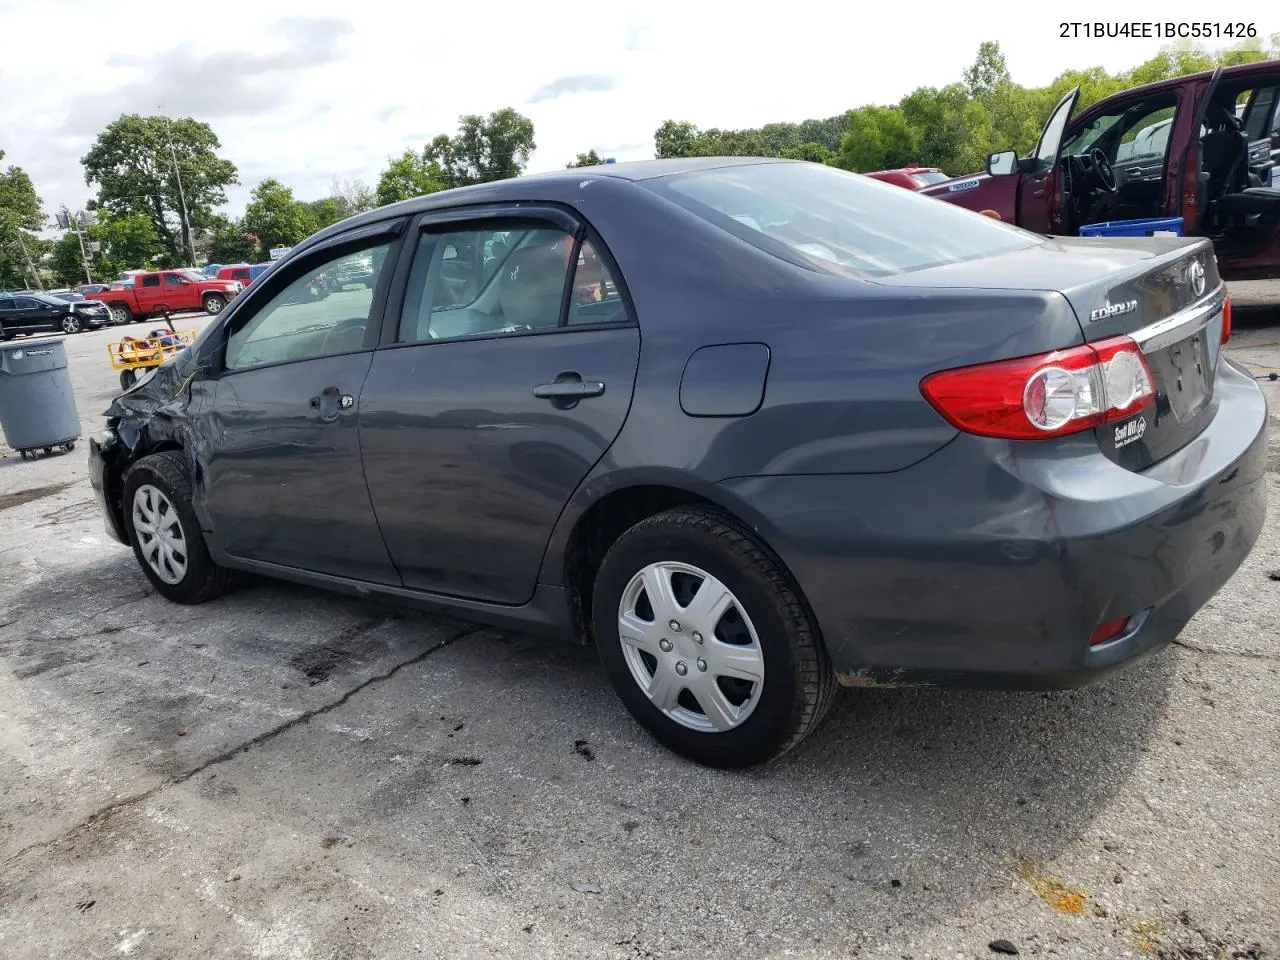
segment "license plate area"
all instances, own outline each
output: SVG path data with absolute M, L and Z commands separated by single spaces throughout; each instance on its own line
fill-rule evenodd
M 1160 427 L 1165 419 L 1171 417 L 1179 424 L 1186 424 L 1196 416 L 1211 399 L 1216 357 L 1209 347 L 1210 333 L 1216 329 L 1211 325 L 1173 344 L 1146 355 L 1146 360 L 1154 375 L 1157 397 L 1154 426 Z

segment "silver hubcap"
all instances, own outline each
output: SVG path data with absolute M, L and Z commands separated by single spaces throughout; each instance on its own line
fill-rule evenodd
M 224 304 L 222 299 L 218 297 L 211 297 L 206 302 L 206 311 L 212 314 L 216 314 L 220 312 Z
M 758 635 L 743 606 L 726 586 L 706 572 L 692 565 L 671 562 L 651 564 L 636 574 L 623 593 L 618 616 L 619 636 L 627 665 L 635 681 L 658 709 L 675 722 L 696 731 L 718 733 L 736 728 L 749 717 L 759 700 L 764 678 L 764 659 Z
M 130 313 L 126 309 L 119 307 L 114 307 L 110 311 L 115 322 L 120 323 L 128 322 L 130 318 Z
M 76 317 L 69 315 L 62 321 L 62 329 L 67 333 L 76 333 L 79 329 L 79 322 Z
M 173 584 L 181 582 L 187 570 L 188 552 L 184 532 L 176 510 L 167 496 L 157 488 L 149 484 L 140 486 L 135 493 L 133 500 L 132 521 L 142 554 L 147 564 L 164 583 Z

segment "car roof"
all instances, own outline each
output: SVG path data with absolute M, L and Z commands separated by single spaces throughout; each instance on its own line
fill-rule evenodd
M 1087 111 L 1093 111 L 1100 103 L 1107 103 L 1115 99 L 1160 92 L 1173 89 L 1189 81 L 1207 80 L 1212 77 L 1214 70 L 1187 74 L 1125 89 L 1089 105 Z M 1280 60 L 1265 60 L 1224 68 L 1222 72 L 1222 80 L 1228 80 L 1262 70 L 1274 72 L 1280 65 Z
M 290 260 L 328 238 L 348 230 L 402 216 L 411 216 L 435 209 L 469 204 L 541 201 L 550 201 L 564 193 L 564 189 L 598 177 L 627 183 L 708 170 L 750 165 L 800 163 L 804 161 L 776 157 L 720 156 L 714 157 L 672 158 L 599 165 L 528 174 L 517 177 L 449 189 L 405 200 L 356 215 L 327 227 L 293 247 L 287 255 Z

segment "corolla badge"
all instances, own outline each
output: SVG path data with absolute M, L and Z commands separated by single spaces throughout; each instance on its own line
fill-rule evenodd
M 1145 432 L 1147 424 L 1144 415 L 1125 424 L 1119 425 L 1114 428 L 1114 445 L 1117 449 L 1128 445 L 1141 439 Z
M 1090 322 L 1122 315 L 1135 311 L 1138 306 L 1138 301 L 1133 299 L 1119 303 L 1113 304 L 1108 299 L 1104 305 L 1093 310 L 1089 315 Z
M 1194 296 L 1199 297 L 1204 293 L 1206 283 L 1205 270 L 1203 264 L 1198 260 L 1192 262 L 1188 270 L 1187 278 L 1192 290 Z

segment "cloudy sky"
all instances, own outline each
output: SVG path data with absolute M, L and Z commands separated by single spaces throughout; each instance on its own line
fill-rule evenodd
M 79 208 L 89 196 L 78 161 L 105 124 L 125 112 L 192 116 L 211 124 L 243 182 L 231 190 L 228 212 L 238 216 L 253 185 L 268 175 L 284 181 L 302 200 L 324 196 L 335 176 L 375 182 L 388 157 L 455 129 L 458 115 L 514 106 L 535 122 L 537 147 L 530 171 L 558 168 L 589 147 L 621 161 L 652 156 L 652 132 L 666 118 L 689 120 L 700 126 L 740 127 L 831 115 L 865 103 L 894 102 L 912 87 L 955 82 L 984 39 L 999 40 L 1016 81 L 1043 85 L 1068 66 L 1129 67 L 1156 53 L 1162 41 L 1061 39 L 1058 25 L 1069 6 L 1072 20 L 1115 19 L 1121 7 L 1111 2 L 852 4 L 835 0 L 762 5 L 714 0 L 621 0 L 592 4 L 481 0 L 413 4 L 412 0 L 227 0 L 188 7 L 181 13 L 137 0 L 0 0 L 0 37 L 7 38 L 0 61 L 0 150 L 32 175 L 50 213 L 63 203 Z M 1204 4 L 1172 0 L 1148 6 L 1147 20 L 1205 20 Z M 1280 28 L 1280 14 L 1249 15 L 1263 37 Z

